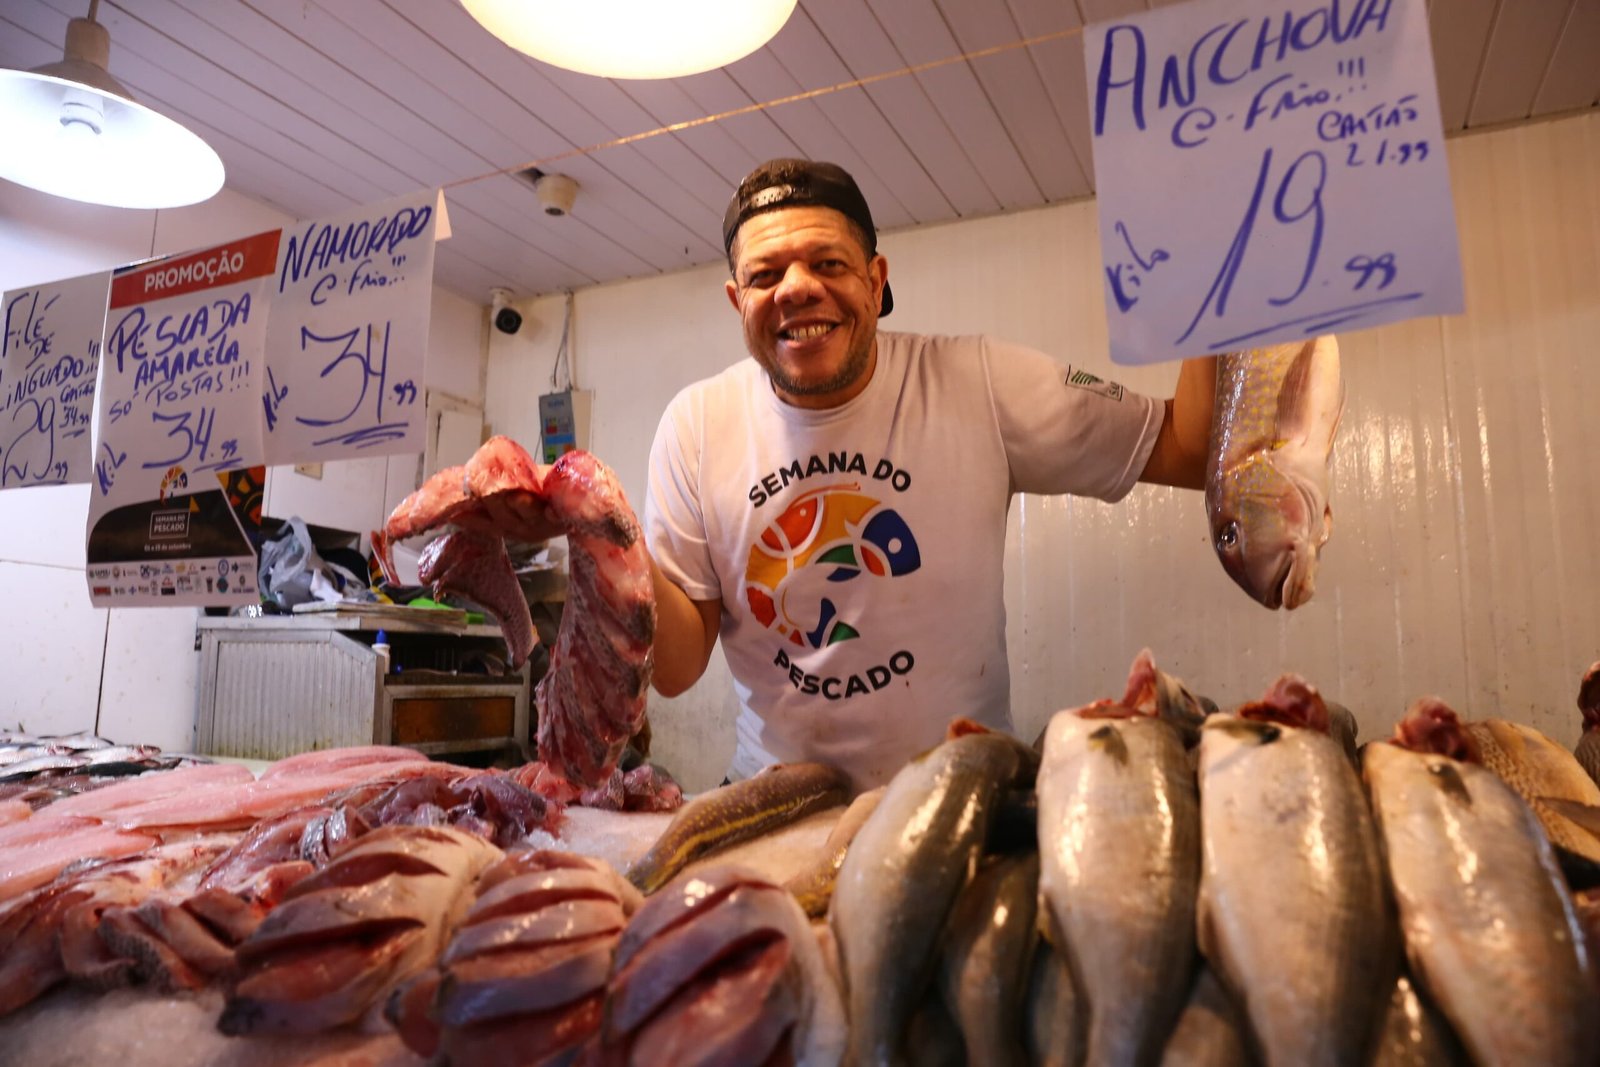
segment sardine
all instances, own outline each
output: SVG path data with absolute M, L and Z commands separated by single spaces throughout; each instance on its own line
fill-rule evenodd
M 879 805 L 856 836 L 840 871 L 829 918 L 837 943 L 850 1027 L 850 1061 L 859 1067 L 903 1062 L 905 1030 L 932 977 L 940 936 L 957 895 L 978 857 L 1001 791 L 1032 782 L 1037 770 L 1037 754 L 1014 738 L 998 733 L 971 733 L 949 740 L 903 767 L 890 782 Z
M 1364 771 L 1382 835 L 1412 972 L 1426 988 L 1478 1064 L 1592 1065 L 1600 1051 L 1600 1023 L 1593 969 L 1551 850 L 1531 811 L 1498 777 L 1481 767 L 1431 753 L 1412 752 L 1385 742 L 1364 748 Z
M 795 897 L 809 918 L 821 918 L 826 914 L 835 888 L 838 873 L 852 841 L 881 799 L 885 787 L 879 787 L 861 794 L 853 800 L 830 833 L 816 862 L 789 880 L 785 886 Z
M 1391 985 L 1394 942 L 1375 830 L 1358 778 L 1338 743 L 1326 735 L 1327 712 L 1315 690 L 1298 678 L 1284 676 L 1261 702 L 1208 720 L 1201 741 L 1200 784 L 1203 869 L 1197 921 L 1201 950 L 1243 1008 L 1258 1052 L 1270 1067 L 1360 1063 Z M 1294 723 L 1319 723 L 1319 729 Z
M 1331 507 L 1328 501 L 1330 456 L 1345 400 L 1336 338 L 1331 336 L 1219 356 L 1205 496 L 1213 547 L 1228 575 L 1255 599 L 1270 609 L 1297 607 L 1312 598 L 1320 552 L 1331 532 Z
M 655 892 L 692 861 L 715 850 L 757 837 L 815 812 L 845 803 L 849 790 L 847 778 L 838 771 L 819 763 L 797 763 L 770 767 L 755 776 L 701 794 L 680 809 L 652 847 L 629 867 L 626 878 L 645 895 Z
M 1039 775 L 1041 889 L 1063 943 L 1076 988 L 1087 1003 L 1087 1065 L 1155 1063 L 1188 995 L 1195 949 L 1195 903 L 1200 874 L 1200 817 L 1194 777 L 1179 733 L 1160 720 L 1121 704 L 1102 703 L 1055 714 L 1048 729 Z
M 74 769 L 85 765 L 88 761 L 86 756 L 75 752 L 71 753 L 41 755 L 6 766 L 0 773 L 0 782 L 22 781 L 50 771 Z
M 1583 721 L 1583 732 L 1575 749 L 1575 755 L 1580 764 L 1595 782 L 1600 786 L 1600 660 L 1589 668 L 1581 682 L 1577 702 Z
M 1036 911 L 1039 877 L 1039 854 L 1030 853 L 987 860 L 960 893 L 950 916 L 941 955 L 940 988 L 945 1004 L 957 1024 L 969 1064 L 1022 1067 L 1029 1061 L 1023 1044 L 1025 1007 L 1031 957 L 1037 937 Z
M 1256 1061 L 1250 1051 L 1245 1024 L 1236 1004 L 1210 967 L 1202 967 L 1194 983 L 1186 1005 L 1163 1051 L 1160 1067 L 1248 1067 Z

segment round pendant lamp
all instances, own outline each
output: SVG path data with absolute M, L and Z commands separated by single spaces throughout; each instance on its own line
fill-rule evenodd
M 609 78 L 656 79 L 677 77 L 715 69 L 748 55 L 771 39 L 789 18 L 797 0 L 461 0 L 469 14 L 504 43 L 539 60 L 572 71 Z
M 223 187 L 224 169 L 221 160 L 205 141 L 178 123 L 138 103 L 107 71 L 110 43 L 108 30 L 93 20 L 94 3 L 89 18 L 73 18 L 68 25 L 64 60 L 28 71 L 0 68 L 0 178 L 65 198 L 108 206 L 149 209 L 180 206 L 206 200 Z

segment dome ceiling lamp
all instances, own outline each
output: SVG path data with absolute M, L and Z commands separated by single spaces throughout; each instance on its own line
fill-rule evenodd
M 67 27 L 64 60 L 27 71 L 0 68 L 0 178 L 69 199 L 117 207 L 150 209 L 180 206 L 206 200 L 220 190 L 225 179 L 222 160 L 206 142 L 180 124 L 135 101 L 131 93 L 107 72 L 111 36 L 94 18 L 99 0 L 91 0 L 88 18 L 73 18 Z
M 769 41 L 790 17 L 797 0 L 461 0 L 468 13 L 496 37 L 533 58 L 572 71 L 608 78 L 649 79 L 673 78 L 715 69 L 748 55 Z

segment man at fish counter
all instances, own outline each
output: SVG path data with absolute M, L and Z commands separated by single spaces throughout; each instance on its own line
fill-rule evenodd
M 741 707 L 730 779 L 744 778 L 771 763 L 816 760 L 840 768 L 859 790 L 884 783 L 912 756 L 936 745 L 956 715 L 1009 731 L 1009 676 L 1004 632 L 1003 564 L 1008 506 L 1013 493 L 1076 494 L 1116 502 L 1141 481 L 1196 489 L 1203 485 L 1215 387 L 1214 358 L 1184 361 L 1172 400 L 1147 398 L 1030 349 L 987 337 L 925 336 L 877 329 L 895 305 L 868 204 L 850 174 L 834 164 L 780 158 L 759 166 L 739 184 L 724 215 L 723 238 L 731 273 L 725 292 L 740 317 L 750 358 L 679 392 L 660 421 L 651 452 L 645 522 L 658 608 L 653 685 L 665 696 L 679 695 L 701 677 L 720 636 Z

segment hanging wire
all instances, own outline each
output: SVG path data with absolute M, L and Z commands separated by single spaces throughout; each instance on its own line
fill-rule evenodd
M 566 295 L 562 333 L 551 375 L 551 387 L 554 392 L 572 388 L 571 362 L 568 351 L 570 331 L 574 310 L 574 295 L 570 290 Z M 563 388 L 559 383 L 559 377 L 564 367 L 566 372 L 566 384 Z

